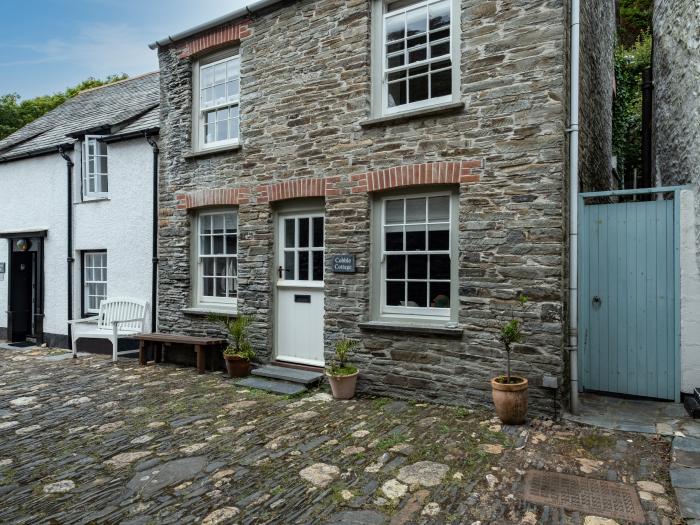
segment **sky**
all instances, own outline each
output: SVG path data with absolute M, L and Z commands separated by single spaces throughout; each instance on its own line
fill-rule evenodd
M 230 12 L 251 2 L 244 0 L 3 0 L 3 12 L 0 18 L 0 96 L 7 93 L 17 93 L 24 99 L 61 91 L 90 77 L 103 78 L 109 75 L 124 73 L 132 76 L 158 69 L 156 52 L 148 48 L 148 44 Z

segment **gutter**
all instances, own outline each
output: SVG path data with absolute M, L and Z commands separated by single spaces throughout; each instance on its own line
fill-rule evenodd
M 166 37 L 149 44 L 149 49 L 154 49 L 174 43 L 210 29 L 243 17 L 249 16 L 255 11 L 260 10 L 280 2 L 282 0 L 259 0 L 247 4 L 243 7 L 235 10 L 227 14 L 178 33 Z
M 56 153 L 57 147 L 61 150 L 66 151 L 73 150 L 74 148 L 73 144 L 64 144 L 58 146 L 54 145 L 24 153 L 4 156 L 0 156 L 0 163 L 3 163 L 18 160 Z
M 100 140 L 106 143 L 114 143 L 137 138 L 141 138 L 146 136 L 147 140 L 151 137 L 159 135 L 159 127 L 154 127 L 143 130 L 130 132 L 127 133 L 111 135 Z M 150 145 L 150 139 L 149 142 Z
M 158 254 L 158 178 L 159 152 L 159 148 L 154 136 L 146 132 L 143 134 L 153 151 L 153 166 L 152 225 L 152 263 L 151 318 L 151 332 L 157 332 L 157 299 L 158 267 L 159 263 Z
M 570 126 L 568 130 L 569 136 L 569 285 L 569 327 L 568 342 L 570 361 L 570 412 L 575 415 L 579 413 L 578 376 L 578 248 L 578 216 L 579 194 L 579 102 L 580 86 L 579 82 L 580 62 L 580 0 L 571 0 L 570 84 Z
M 74 164 L 69 155 L 65 153 L 64 146 L 59 146 L 58 151 L 61 157 L 66 161 L 67 173 L 67 314 L 68 336 L 72 341 L 72 327 L 70 322 L 73 318 L 73 265 L 74 261 L 73 254 L 73 207 L 72 198 L 73 176 L 73 170 Z M 73 358 L 78 358 L 74 352 Z

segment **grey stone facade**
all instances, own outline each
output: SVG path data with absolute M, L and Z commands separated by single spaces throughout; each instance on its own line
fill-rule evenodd
M 581 187 L 582 191 L 604 191 L 613 188 L 611 164 L 612 156 L 612 108 L 614 84 L 614 51 L 616 40 L 615 2 L 611 0 L 590 2 L 583 0 L 581 4 L 581 28 L 580 81 L 580 158 L 579 163 Z
M 554 374 L 563 385 L 564 366 L 565 236 L 568 11 L 564 0 L 512 2 L 461 1 L 461 94 L 464 110 L 366 127 L 359 125 L 370 117 L 370 3 L 366 0 L 304 0 L 259 14 L 241 33 L 241 150 L 202 157 L 185 156 L 191 148 L 192 76 L 192 44 L 175 44 L 159 48 L 161 76 L 161 149 L 159 329 L 192 334 L 219 333 L 208 320 L 182 312 L 190 303 L 190 252 L 191 216 L 179 195 L 210 189 L 230 188 L 239 191 L 239 311 L 253 316 L 252 342 L 261 360 L 272 359 L 274 247 L 273 219 L 277 203 L 268 203 L 260 186 L 295 180 L 325 180 L 326 237 L 325 318 L 326 361 L 330 360 L 334 341 L 343 336 L 362 341 L 355 359 L 361 370 L 359 386 L 361 391 L 460 404 L 490 400 L 490 378 L 503 372 L 506 358 L 496 336 L 521 291 L 531 299 L 526 315 L 527 340 L 513 352 L 513 371 L 531 378 L 531 402 L 537 408 L 551 407 L 550 395 L 538 388 L 542 374 Z M 459 194 L 459 336 L 363 330 L 359 325 L 370 320 L 370 259 L 373 192 L 358 186 L 358 175 L 377 170 L 428 163 L 458 163 L 469 175 L 451 182 Z M 359 271 L 355 274 L 334 274 L 329 271 L 329 255 L 354 253 Z
M 657 180 L 664 185 L 683 184 L 692 184 L 697 194 L 700 183 L 700 3 L 696 0 L 657 1 L 655 2 L 653 19 L 654 39 L 653 67 L 654 71 L 654 124 L 655 166 Z M 700 231 L 698 237 L 700 246 Z

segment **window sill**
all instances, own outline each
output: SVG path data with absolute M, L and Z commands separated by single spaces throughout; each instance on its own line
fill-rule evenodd
M 394 124 L 409 120 L 438 115 L 457 113 L 461 112 L 465 107 L 465 102 L 450 102 L 429 107 L 417 109 L 365 120 L 359 123 L 362 128 L 368 128 Z
M 232 153 L 238 151 L 243 147 L 239 144 L 235 144 L 233 145 L 228 145 L 214 148 L 195 151 L 191 151 L 183 155 L 183 159 L 190 159 L 201 158 L 215 155 L 222 154 L 229 152 Z
M 416 335 L 439 336 L 454 338 L 461 338 L 463 334 L 463 328 L 449 328 L 443 325 L 414 324 L 391 322 L 370 321 L 370 322 L 359 323 L 359 328 L 364 331 L 389 332 L 412 334 Z
M 206 307 L 191 307 L 185 308 L 181 310 L 185 315 L 200 316 L 205 317 L 211 315 L 222 315 L 232 317 L 238 316 L 237 310 L 224 308 L 222 307 L 208 306 Z
M 86 203 L 101 202 L 108 201 L 111 199 L 108 197 L 83 197 L 80 203 Z

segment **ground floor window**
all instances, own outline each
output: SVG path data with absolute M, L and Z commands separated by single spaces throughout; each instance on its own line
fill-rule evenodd
M 214 305 L 228 307 L 235 307 L 237 299 L 238 281 L 237 271 L 238 267 L 238 213 L 234 210 L 221 210 L 213 212 L 199 213 L 196 218 L 195 252 L 197 259 L 195 272 L 196 306 Z
M 83 254 L 83 296 L 84 313 L 89 314 L 93 314 L 98 313 L 101 302 L 107 297 L 107 251 L 85 251 Z
M 379 242 L 375 243 L 379 278 L 374 287 L 379 289 L 375 299 L 380 302 L 379 316 L 412 318 L 421 317 L 438 320 L 450 320 L 455 302 L 456 266 L 456 196 L 449 192 L 430 193 L 383 197 L 378 203 L 380 213 Z

